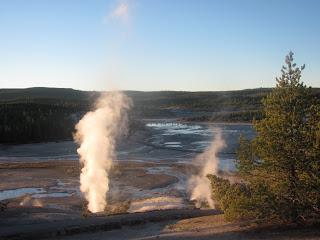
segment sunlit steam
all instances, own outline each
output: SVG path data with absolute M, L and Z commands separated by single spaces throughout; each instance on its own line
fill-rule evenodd
M 179 209 L 184 208 L 183 200 L 181 198 L 168 196 L 159 196 L 161 197 L 156 197 L 139 200 L 131 202 L 130 207 L 128 210 L 129 213 L 137 212 L 141 212 L 158 210 L 175 209 Z
M 19 205 L 22 206 L 26 206 L 31 207 L 29 206 L 36 207 L 43 207 L 43 204 L 41 200 L 36 198 L 32 198 L 32 196 L 28 195 L 26 196 L 25 196 L 22 200 Z
M 95 110 L 89 112 L 80 120 L 76 126 L 76 133 L 74 137 L 75 140 L 80 146 L 77 151 L 80 157 L 80 162 L 83 167 L 81 171 L 80 180 L 80 189 L 88 202 L 88 208 L 92 213 L 103 211 L 107 205 L 106 196 L 109 189 L 109 172 L 115 157 L 115 148 L 116 138 L 122 133 L 126 131 L 127 121 L 127 111 L 130 107 L 131 103 L 128 97 L 126 97 L 122 92 L 111 92 L 100 95 L 102 96 L 96 102 Z
M 216 175 L 218 174 L 219 160 L 217 154 L 221 149 L 225 147 L 225 143 L 222 137 L 221 132 L 222 131 L 218 130 L 210 146 L 201 154 L 197 156 L 195 160 L 195 164 L 200 167 L 200 171 L 198 175 L 194 175 L 190 177 L 188 184 L 190 192 L 191 190 L 191 195 L 190 200 L 195 201 L 198 208 L 206 204 L 208 204 L 210 208 L 214 208 L 214 202 L 212 199 L 210 182 L 206 175 L 211 174 Z

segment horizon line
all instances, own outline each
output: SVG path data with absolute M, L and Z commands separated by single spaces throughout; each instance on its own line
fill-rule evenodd
M 56 87 L 42 86 L 38 86 L 36 87 L 27 87 L 15 88 L 17 87 L 11 88 L 0 88 L 0 90 L 15 90 L 34 89 L 38 88 L 47 89 L 68 89 L 76 91 L 91 92 L 110 92 L 114 91 L 131 92 L 219 92 L 238 91 L 250 90 L 265 89 L 272 89 L 276 87 L 260 87 L 246 88 L 240 89 L 220 90 L 176 90 L 172 89 L 154 90 L 144 90 L 124 89 L 104 90 L 96 90 L 92 89 L 88 90 L 82 89 L 78 89 L 70 87 Z M 314 89 L 320 89 L 320 86 L 314 86 L 316 87 L 311 86 L 307 86 L 308 88 L 310 87 Z

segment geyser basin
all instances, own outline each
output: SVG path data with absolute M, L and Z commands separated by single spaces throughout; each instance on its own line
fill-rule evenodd
M 111 195 L 108 203 L 113 204 L 128 201 L 134 202 L 142 199 L 169 196 L 179 197 L 189 199 L 184 194 L 187 187 L 183 184 L 187 179 L 192 159 L 210 143 L 212 133 L 207 136 L 202 131 L 210 132 L 210 124 L 196 124 L 203 128 L 188 134 L 179 133 L 174 135 L 163 135 L 168 133 L 168 128 L 177 127 L 173 124 L 161 124 L 161 120 L 156 120 L 155 128 L 151 126 L 138 131 L 131 137 L 122 141 L 119 150 L 125 152 L 115 164 L 111 174 Z M 83 202 L 79 188 L 79 163 L 65 154 L 67 150 L 75 153 L 76 147 L 69 142 L 59 142 L 61 143 L 35 144 L 22 145 L 6 148 L 0 148 L 0 166 L 1 190 L 7 190 L 13 193 L 10 197 L 20 197 L 25 194 L 42 194 L 54 194 L 38 199 L 43 201 L 45 207 L 52 207 L 59 206 L 74 211 L 81 211 Z M 251 126 L 238 124 L 230 125 L 219 124 L 228 145 L 226 152 L 233 152 L 241 133 L 249 138 L 254 134 Z M 230 164 L 226 169 L 233 169 L 233 155 L 220 155 L 221 170 L 225 170 L 225 165 Z M 48 152 L 54 152 L 57 158 L 49 158 L 45 161 L 38 161 L 38 148 L 44 149 L 41 156 L 45 157 Z M 15 162 L 5 156 L 30 156 L 30 158 Z M 172 145 L 179 143 L 182 147 L 178 148 L 168 147 Z M 183 128 L 188 127 L 196 129 L 192 124 L 184 124 Z M 24 191 L 16 190 L 24 188 L 29 189 Z M 37 192 L 41 187 L 44 192 Z M 190 150 L 198 151 L 190 154 Z M 64 196 L 67 192 L 71 196 Z M 147 120 L 146 124 L 153 121 Z M 112 183 L 116 183 L 114 189 Z

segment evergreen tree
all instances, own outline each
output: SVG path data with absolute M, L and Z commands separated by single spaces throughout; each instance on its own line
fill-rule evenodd
M 286 64 L 281 70 L 282 74 L 277 80 L 277 84 L 273 91 L 263 99 L 263 119 L 254 122 L 254 127 L 257 133 L 256 138 L 251 141 L 241 138 L 238 153 L 238 160 L 237 165 L 243 191 L 240 195 L 243 202 L 236 204 L 228 204 L 234 208 L 225 207 L 223 209 L 231 219 L 241 218 L 245 216 L 259 219 L 276 218 L 284 221 L 297 222 L 302 222 L 320 215 L 320 107 L 319 100 L 313 97 L 311 89 L 306 87 L 300 80 L 303 67 L 297 67 L 293 60 L 293 55 L 291 51 L 285 60 Z M 226 187 L 219 178 L 210 176 L 213 187 L 213 196 L 217 197 L 218 202 L 226 198 L 231 201 L 236 201 L 239 190 L 239 184 L 229 184 L 225 195 L 220 193 L 219 185 Z

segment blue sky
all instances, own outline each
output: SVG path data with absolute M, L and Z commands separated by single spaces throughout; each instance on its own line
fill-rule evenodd
M 308 85 L 320 88 L 320 1 L 314 0 L 184 0 L 73 0 L 0 0 L 0 88 L 19 88 L 39 86 L 64 87 L 87 90 L 103 90 L 113 88 L 129 90 L 178 90 L 205 91 L 226 90 L 274 86 L 284 60 L 284 56 L 291 50 L 295 53 L 296 63 L 306 65 L 302 80 Z

